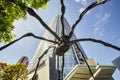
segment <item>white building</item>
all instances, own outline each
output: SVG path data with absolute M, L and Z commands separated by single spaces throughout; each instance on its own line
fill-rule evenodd
M 116 65 L 120 72 L 120 56 L 118 57 L 114 60 L 111 62 L 115 65 Z
M 90 66 L 91 69 L 94 76 L 97 80 L 110 80 L 110 77 L 111 79 L 113 73 L 116 68 L 117 67 L 111 66 L 105 66 L 99 65 L 93 60 L 95 59 L 88 59 L 82 48 L 79 43 L 72 45 L 69 50 L 65 53 L 65 58 L 64 75 L 64 80 L 93 80 L 88 69 L 88 68 L 85 63 L 81 55 L 81 53 L 82 53 Z M 52 47 L 47 54 L 47 55 L 44 56 L 40 62 L 39 67 L 37 71 L 37 79 L 40 80 L 59 80 L 59 75 L 61 68 L 61 57 L 55 55 L 54 53 L 54 49 Z M 37 65 L 38 59 L 41 55 L 49 46 L 53 45 L 54 44 L 46 41 L 44 41 L 42 40 L 39 45 L 36 51 L 36 52 L 33 57 L 28 68 L 29 70 L 29 78 L 27 79 L 31 80 L 32 77 L 34 73 L 36 65 Z M 60 16 L 56 16 L 52 21 L 49 27 L 60 36 L 61 34 L 62 27 L 61 26 Z M 52 34 L 47 31 L 46 31 L 43 37 L 44 37 L 51 40 L 55 40 L 55 38 Z M 68 34 L 71 29 L 66 19 L 64 19 L 65 31 L 66 34 Z M 73 35 L 72 39 L 76 39 L 75 35 Z M 80 49 L 80 51 L 78 50 Z M 79 49 L 78 48 L 79 46 Z

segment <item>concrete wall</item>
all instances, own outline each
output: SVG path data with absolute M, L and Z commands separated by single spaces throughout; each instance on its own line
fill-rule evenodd
M 41 62 L 37 72 L 38 78 L 38 80 L 55 80 L 56 76 L 55 77 L 56 73 L 55 64 L 55 60 L 52 58 L 48 57 L 45 61 Z M 28 80 L 32 80 L 31 79 L 34 73 L 34 70 L 30 71 L 32 72 L 29 72 L 28 78 L 29 76 Z

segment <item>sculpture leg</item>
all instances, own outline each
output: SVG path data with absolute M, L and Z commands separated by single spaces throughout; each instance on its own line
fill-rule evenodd
M 56 48 L 56 46 L 52 45 L 54 46 L 51 46 L 43 52 L 43 54 L 38 58 L 38 62 L 36 66 L 34 76 L 33 74 L 32 80 L 36 80 L 36 76 L 37 70 L 39 66 L 39 64 L 41 60 L 44 56 L 45 55 L 47 54 L 49 49 L 52 48 Z

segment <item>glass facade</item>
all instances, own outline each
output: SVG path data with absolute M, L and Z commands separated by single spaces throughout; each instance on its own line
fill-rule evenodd
M 82 58 L 82 57 L 79 52 L 77 53 L 76 54 L 77 50 L 75 53 L 75 47 L 73 47 L 76 45 L 71 46 L 69 50 L 65 53 L 64 58 L 65 59 L 64 62 L 64 68 L 63 77 L 65 77 L 73 68 L 73 66 L 74 68 L 76 64 L 84 64 L 84 62 Z M 58 64 L 56 65 L 59 65 L 58 70 L 61 71 L 62 61 L 62 57 L 60 56 L 56 58 L 58 58 L 57 61 L 58 59 Z
M 69 50 L 69 52 L 68 50 L 65 54 L 64 60 L 65 58 L 64 64 L 65 62 L 64 67 L 64 75 L 63 73 L 64 76 L 68 74 L 66 73 L 69 73 L 70 69 L 71 71 L 72 69 L 77 63 L 75 57 L 75 55 L 73 53 L 72 46 Z M 59 70 L 61 70 L 62 62 L 62 57 L 59 57 Z
M 64 68 L 63 77 L 65 77 L 73 68 L 76 64 L 83 64 L 84 62 L 80 53 L 83 53 L 85 52 L 83 51 L 82 48 L 79 43 L 77 43 L 72 45 L 71 45 L 70 49 L 65 53 L 64 58 L 65 60 L 64 61 L 65 65 L 64 63 Z M 62 57 L 60 56 L 56 56 L 58 55 L 53 54 L 55 50 L 56 49 L 51 48 L 46 55 L 42 58 L 41 62 L 46 60 L 49 56 L 50 57 L 55 60 L 54 62 L 50 62 L 51 65 L 53 65 L 48 67 L 51 67 L 56 66 L 56 70 L 54 67 L 55 72 L 52 70 L 53 71 L 49 71 L 55 73 L 55 75 L 49 74 L 50 76 L 54 76 L 57 78 L 55 79 L 50 79 L 53 80 L 59 80 L 60 75 L 61 71 L 62 61 Z M 36 51 L 36 52 L 33 57 L 31 61 L 30 65 L 28 69 L 29 69 L 29 72 L 32 72 L 35 68 L 38 61 L 38 59 L 42 54 L 49 46 L 53 45 L 55 44 L 42 40 L 44 41 L 41 41 Z M 60 16 L 56 16 L 52 21 L 50 25 L 49 25 L 51 29 L 59 35 L 60 38 L 61 36 L 62 30 L 61 19 L 60 21 Z M 65 34 L 68 35 L 68 34 L 71 29 L 71 28 L 65 18 L 64 18 Z M 44 37 L 51 40 L 56 40 L 54 36 L 52 35 L 47 31 L 46 31 L 43 37 Z M 75 35 L 73 34 L 72 38 L 71 39 L 71 40 L 76 39 L 77 39 Z M 82 49 L 82 51 L 80 52 L 78 49 L 77 48 L 78 45 L 81 51 Z M 87 58 L 85 54 L 83 55 Z M 31 75 L 34 73 L 29 74 Z M 45 73 L 48 74 L 48 72 Z M 39 69 L 38 72 L 40 71 Z M 38 77 L 40 76 L 39 74 Z
M 73 66 L 74 68 L 76 64 L 83 64 L 84 62 L 81 55 L 79 50 L 78 50 L 76 46 L 77 44 L 80 48 L 81 50 L 81 47 L 79 43 L 75 44 L 74 43 L 66 53 L 65 52 L 64 59 L 64 66 L 63 79 L 73 68 Z M 57 61 L 56 66 L 58 73 L 57 71 L 58 75 L 58 80 L 59 80 L 61 69 L 62 71 L 61 67 L 62 69 L 62 57 L 61 56 L 57 56 L 56 59 L 57 60 L 56 63 Z M 56 33 L 60 36 L 61 36 L 62 28 L 60 19 L 60 15 L 59 17 L 58 15 L 57 20 Z M 65 20 L 67 19 L 64 19 L 65 31 L 66 34 L 68 34 L 71 29 L 67 21 Z M 73 37 L 70 39 L 76 39 L 76 37 L 74 34 Z M 85 54 L 84 54 L 86 58 L 87 58 Z

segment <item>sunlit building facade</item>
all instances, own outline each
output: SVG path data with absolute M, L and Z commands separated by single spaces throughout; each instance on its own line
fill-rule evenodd
M 81 53 L 83 54 L 85 58 L 88 62 L 90 65 L 94 65 L 93 68 L 95 68 L 96 72 L 98 72 L 94 75 L 96 76 L 99 72 L 101 72 L 101 70 L 105 68 L 105 69 L 108 67 L 101 66 L 103 67 L 99 67 L 96 69 L 97 64 L 94 60 L 90 59 L 88 59 L 80 44 L 79 43 L 75 43 L 77 44 L 72 45 L 69 50 L 65 53 L 65 61 L 63 77 L 66 80 L 83 80 L 80 78 L 78 77 L 82 74 L 79 74 L 79 76 L 76 76 L 76 72 L 75 71 L 73 75 L 72 73 L 74 72 L 70 72 L 75 70 L 80 68 L 81 68 L 81 69 L 85 67 L 86 71 L 87 70 L 87 66 L 86 66 L 82 56 Z M 37 74 L 37 79 L 40 80 L 60 80 L 60 76 L 62 61 L 62 57 L 60 56 L 55 55 L 54 53 L 55 49 L 53 48 L 51 48 L 48 52 L 42 59 L 40 62 L 39 69 L 38 67 Z M 36 52 L 33 57 L 28 68 L 29 70 L 29 74 L 28 79 L 31 80 L 32 80 L 32 75 L 33 77 L 34 73 L 38 60 L 38 59 L 41 55 L 49 46 L 53 45 L 54 44 L 49 42 L 42 40 L 41 41 L 36 51 Z M 52 21 L 50 25 L 49 26 L 53 31 L 57 33 L 57 35 L 61 36 L 62 27 L 61 25 L 60 16 L 56 16 Z M 56 40 L 54 36 L 46 30 L 46 31 L 43 37 L 44 37 L 51 40 Z M 67 21 L 65 20 L 67 19 L 64 19 L 65 31 L 66 34 L 68 34 L 71 29 L 71 28 Z M 89 73 L 89 70 L 85 72 L 84 73 L 89 76 L 84 78 L 86 79 L 82 79 L 84 80 L 92 80 L 92 79 Z M 113 77 L 111 76 L 115 69 L 115 67 L 111 67 L 112 71 L 110 75 L 106 78 Z M 74 34 L 71 39 L 73 40 L 77 39 L 75 35 L 76 34 Z M 105 80 L 107 79 L 103 79 L 101 80 Z M 99 71 L 97 71 L 98 69 Z M 109 80 L 108 78 L 107 80 Z M 75 78 L 77 79 L 74 79 Z

